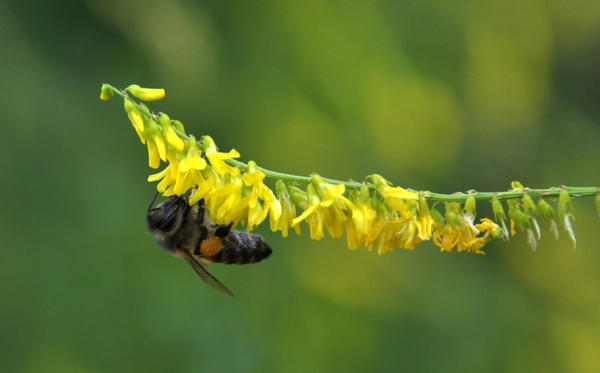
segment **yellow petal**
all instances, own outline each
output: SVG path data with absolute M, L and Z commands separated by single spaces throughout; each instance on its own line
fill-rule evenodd
M 166 162 L 167 158 L 167 149 L 163 139 L 160 135 L 161 134 L 156 134 L 152 137 L 157 147 L 160 158 L 162 161 Z
M 185 144 L 181 138 L 177 135 L 171 126 L 164 126 L 165 130 L 164 131 L 165 137 L 168 143 L 178 151 L 182 151 L 184 149 L 185 145 Z
M 205 168 L 206 168 L 207 164 L 205 160 L 199 156 L 186 156 L 186 158 L 185 158 L 180 162 L 178 170 L 181 172 L 185 172 L 191 169 L 201 170 Z
M 167 166 L 166 168 L 159 172 L 148 176 L 147 180 L 148 182 L 152 182 L 157 181 L 163 179 L 167 174 L 169 169 Z
M 305 219 L 311 214 L 312 214 L 317 207 L 317 205 L 312 205 L 306 209 L 301 215 L 297 217 L 292 220 L 292 226 L 294 226 L 296 225 Z
M 158 168 L 160 164 L 160 156 L 157 148 L 155 143 L 148 140 L 147 144 L 149 160 L 149 166 L 152 168 Z

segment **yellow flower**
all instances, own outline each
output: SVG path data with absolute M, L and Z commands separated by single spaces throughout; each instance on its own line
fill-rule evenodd
M 366 233 L 365 242 L 365 246 L 371 251 L 374 244 L 376 242 L 384 227 L 387 219 L 386 216 L 385 207 L 374 196 L 371 200 L 371 205 L 374 206 L 377 213 Z
M 432 234 L 433 220 L 428 207 L 426 199 L 421 195 L 419 196 L 418 211 L 418 218 L 416 223 L 418 230 L 418 235 L 421 240 L 429 240 Z
M 144 122 L 142 116 L 139 111 L 136 105 L 129 99 L 124 99 L 124 107 L 126 111 L 131 123 L 142 143 L 145 144 L 147 139 L 143 136 L 144 130 Z
M 237 150 L 233 149 L 227 153 L 223 153 L 218 151 L 216 146 L 213 140 L 210 136 L 203 136 L 203 143 L 206 155 L 212 167 L 217 173 L 221 175 L 228 174 L 232 174 L 235 168 L 227 164 L 225 160 L 233 158 L 238 158 L 241 156 Z
M 452 226 L 448 225 L 444 225 L 443 227 L 439 227 L 434 231 L 433 236 L 433 241 L 436 246 L 440 247 L 441 250 L 451 252 L 458 243 L 460 239 L 460 232 Z
M 239 170 L 235 169 L 234 174 L 228 176 L 222 179 L 220 183 L 216 186 L 214 190 L 206 196 L 206 204 L 211 214 L 211 218 L 218 224 L 226 224 L 233 223 L 234 225 L 243 220 L 246 220 L 248 215 L 248 203 L 250 198 L 242 193 L 243 181 L 239 174 Z
M 404 223 L 402 220 L 396 219 L 386 221 L 377 241 L 378 247 L 377 255 L 381 255 L 386 252 L 393 250 L 396 243 L 396 235 L 401 229 Z
M 418 195 L 415 193 L 406 190 L 400 187 L 391 187 L 386 185 L 379 188 L 380 192 L 388 204 L 395 210 L 401 212 L 405 209 L 405 205 L 407 200 L 418 200 Z
M 278 180 L 276 184 L 277 197 L 280 203 L 281 208 L 281 212 L 280 217 L 277 221 L 274 228 L 273 220 L 271 223 L 271 228 L 274 232 L 276 230 L 281 230 L 283 238 L 288 236 L 288 231 L 292 226 L 293 219 L 296 218 L 296 209 L 295 205 L 291 202 L 289 193 L 287 188 L 285 184 L 282 180 Z M 299 224 L 294 226 L 297 234 L 301 234 L 300 228 Z
M 501 227 L 491 220 L 487 218 L 480 219 L 480 223 L 475 225 L 476 229 L 484 233 L 483 237 L 478 237 L 472 241 L 469 250 L 479 254 L 486 254 L 481 250 L 483 246 L 493 239 L 499 238 L 503 236 L 503 231 Z
M 419 196 L 415 193 L 404 189 L 400 187 L 393 187 L 389 186 L 389 182 L 379 175 L 375 174 L 369 176 L 369 177 L 375 185 L 378 191 L 387 203 L 395 210 L 402 213 L 406 211 L 406 201 L 413 200 L 418 200 Z
M 472 217 L 460 214 L 460 206 L 456 203 L 446 203 L 446 224 L 442 226 L 436 226 L 436 230 L 433 234 L 433 242 L 444 251 L 452 252 L 455 246 L 459 252 L 467 250 L 472 246 L 477 244 L 476 236 L 479 232 L 472 223 Z
M 271 203 L 269 207 L 270 227 L 272 231 L 276 231 L 279 225 L 279 221 L 281 217 L 283 212 L 281 204 L 278 199 L 275 198 L 272 191 L 271 192 L 272 198 L 273 198 Z
M 297 201 L 304 209 L 303 213 L 292 221 L 292 226 L 295 226 L 305 219 L 308 224 L 310 229 L 312 239 L 317 240 L 324 238 L 323 225 L 324 216 L 323 215 L 323 209 L 321 205 L 321 201 L 317 193 L 313 184 L 309 184 L 307 188 L 307 195 L 305 200 Z
M 475 225 L 475 226 L 479 231 L 486 232 L 490 232 L 500 228 L 496 223 L 491 220 L 487 218 L 480 219 L 480 223 Z
M 255 162 L 249 161 L 247 171 L 241 176 L 246 186 L 251 187 L 251 192 L 248 204 L 249 212 L 248 210 L 247 230 L 251 231 L 256 226 L 260 224 L 265 219 L 268 212 L 271 212 L 271 227 L 276 226 L 281 213 L 281 207 L 278 200 L 275 197 L 272 192 L 263 182 L 265 175 L 257 166 Z M 264 206 L 260 201 L 264 201 Z
M 149 167 L 154 168 L 158 168 L 160 164 L 160 157 L 157 145 L 154 141 L 147 141 L 148 156 L 149 162 Z
M 167 167 L 158 173 L 148 176 L 148 182 L 152 182 L 156 181 L 161 180 L 157 186 L 157 190 L 162 193 L 166 191 L 168 187 L 172 186 L 175 182 L 177 178 L 178 173 L 177 171 L 178 167 L 177 163 L 170 163 Z
M 354 207 L 351 201 L 344 197 L 345 187 L 343 184 L 331 184 L 326 182 L 319 176 L 315 174 L 312 177 L 312 184 L 319 195 L 322 216 L 326 227 L 331 236 L 335 238 L 342 236 L 344 229 L 344 223 L 347 219 L 345 211 L 351 211 Z
M 218 175 L 215 174 L 213 170 L 207 167 L 203 170 L 197 173 L 196 178 L 196 186 L 193 190 L 193 194 L 189 197 L 189 204 L 193 205 L 199 201 L 213 191 L 216 187 L 219 181 Z
M 201 156 L 201 151 L 197 148 L 196 141 L 192 135 L 188 141 L 188 152 L 184 155 L 178 152 L 174 153 L 176 156 L 170 156 L 171 165 L 176 165 L 177 174 L 172 189 L 166 190 L 170 194 L 183 195 L 188 191 L 201 185 L 206 181 L 201 175 L 201 171 L 207 167 L 207 163 Z
M 397 246 L 405 249 L 412 250 L 423 241 L 418 235 L 418 230 L 417 219 L 413 218 L 403 223 L 402 227 L 396 234 L 396 238 L 395 242 Z
M 157 168 L 160 164 L 160 160 L 167 161 L 167 149 L 158 124 L 151 120 L 147 121 L 143 121 L 146 123 L 145 127 L 146 129 L 144 133 L 147 140 L 147 144 L 149 157 L 149 165 L 153 168 Z
M 198 149 L 196 140 L 194 136 L 190 136 L 187 142 L 188 150 L 184 158 L 180 161 L 179 166 L 179 172 L 183 173 L 192 170 L 201 170 L 207 167 L 206 161 L 201 157 L 202 151 Z
M 178 151 L 183 151 L 185 147 L 185 143 L 175 132 L 172 125 L 171 126 L 171 121 L 167 114 L 163 113 L 160 113 L 160 124 L 162 128 L 162 132 L 168 144 L 174 148 Z
M 385 223 L 385 219 L 378 217 L 378 213 L 373 207 L 373 203 L 377 203 L 377 198 L 370 198 L 370 193 L 368 187 L 363 184 L 358 194 L 355 198 L 356 202 L 351 214 L 351 219 L 348 219 L 346 224 L 349 244 L 353 241 L 352 247 L 358 247 L 363 245 L 371 250 L 372 246 L 382 230 Z
M 141 100 L 146 101 L 153 101 L 161 99 L 165 96 L 165 90 L 161 88 L 162 89 L 143 88 L 138 85 L 132 84 L 125 89 L 130 92 L 130 93 Z
M 198 171 L 194 169 L 190 169 L 182 173 L 179 168 L 177 176 L 174 186 L 173 187 L 172 192 L 177 195 L 182 195 L 188 191 L 196 186 L 197 184 Z

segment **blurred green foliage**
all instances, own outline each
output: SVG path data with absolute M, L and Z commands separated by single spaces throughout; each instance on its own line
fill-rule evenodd
M 528 186 L 597 185 L 600 135 L 600 2 L 592 0 L 558 1 L 301 1 L 87 1 L 27 2 L 10 0 L 0 3 L 1 72 L 3 131 L 1 142 L 4 203 L 0 213 L 3 265 L 0 274 L 0 364 L 5 372 L 269 372 L 343 371 L 584 372 L 600 371 L 600 262 L 598 221 L 592 200 L 576 200 L 578 247 L 574 253 L 566 236 L 555 242 L 547 230 L 534 255 L 520 238 L 488 247 L 488 255 L 442 254 L 428 242 L 414 252 L 398 251 L 380 257 L 365 250 L 348 251 L 343 240 L 310 241 L 306 235 L 283 240 L 263 227 L 262 232 L 276 251 L 265 263 L 241 267 L 210 266 L 212 271 L 239 296 L 233 301 L 205 286 L 185 264 L 166 255 L 145 231 L 144 214 L 155 185 L 146 184 L 147 158 L 118 101 L 105 103 L 97 98 L 103 81 L 123 87 L 131 83 L 167 88 L 167 98 L 150 106 L 183 121 L 191 134 L 211 134 L 224 150 L 233 147 L 268 168 L 300 174 L 316 171 L 328 177 L 358 179 L 377 171 L 401 186 L 445 192 L 470 189 L 501 190 L 516 178 Z

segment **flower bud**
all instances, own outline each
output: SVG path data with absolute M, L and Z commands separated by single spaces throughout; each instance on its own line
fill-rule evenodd
M 295 186 L 289 186 L 289 188 L 290 196 L 293 202 L 303 208 L 305 208 L 307 204 L 307 193 L 304 191 Z
M 185 129 L 183 123 L 177 120 L 173 120 L 172 124 L 173 124 L 174 127 L 180 131 L 180 132 L 185 133 Z
M 524 193 L 522 200 L 523 205 L 525 213 L 530 216 L 533 217 L 537 215 L 537 211 L 536 206 L 532 198 L 526 193 Z
M 440 212 L 435 208 L 433 206 L 430 211 L 431 216 L 434 222 L 437 227 L 442 227 L 444 224 L 444 219 Z
M 143 88 L 138 85 L 132 84 L 125 89 L 139 99 L 145 101 L 153 101 L 161 99 L 165 96 L 165 90 L 161 88 L 162 89 Z
M 506 218 L 505 212 L 501 202 L 494 196 L 491 202 L 493 211 L 494 217 L 497 220 L 505 220 Z
M 524 227 L 529 227 L 529 216 L 522 210 L 516 205 L 513 205 L 515 206 L 509 208 L 509 217 L 514 221 L 517 226 Z
M 553 208 L 547 201 L 540 197 L 538 201 L 537 208 L 541 216 L 546 219 L 552 219 L 554 216 L 554 210 Z
M 574 249 L 576 246 L 576 239 L 573 227 L 573 222 L 574 218 L 573 213 L 573 207 L 571 199 L 567 189 L 563 189 L 559 194 L 558 211 L 558 215 L 563 224 L 564 229 L 569 235 L 574 245 Z
M 470 192 L 465 203 L 464 211 L 467 216 L 475 217 L 476 215 L 476 202 L 475 198 L 471 192 Z
M 571 199 L 567 189 L 563 189 L 560 193 L 559 195 L 558 208 L 558 215 L 562 220 L 564 216 L 573 212 L 573 208 Z
M 288 190 L 284 181 L 280 179 L 278 179 L 276 183 L 276 192 L 278 196 L 285 198 L 289 198 L 289 194 Z
M 452 226 L 459 226 L 462 224 L 463 220 L 461 216 L 460 211 L 459 204 L 457 203 L 446 203 L 445 206 L 446 211 L 445 214 L 445 219 L 448 224 Z
M 109 100 L 113 97 L 114 93 L 112 87 L 106 84 L 103 84 L 101 90 L 100 99 L 103 100 Z
M 512 181 L 511 184 L 511 188 L 514 190 L 520 190 L 524 189 L 524 186 L 518 181 Z

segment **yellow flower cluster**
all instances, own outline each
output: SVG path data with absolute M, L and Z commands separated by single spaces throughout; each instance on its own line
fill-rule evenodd
M 136 104 L 129 95 L 145 100 L 155 100 L 164 96 L 164 90 L 142 88 L 134 84 L 123 91 L 124 107 L 135 131 L 148 150 L 149 167 L 158 168 L 162 162 L 167 163 L 163 170 L 148 177 L 149 182 L 158 182 L 157 188 L 164 196 L 177 195 L 188 195 L 189 203 L 194 204 L 203 199 L 212 219 L 219 224 L 241 223 L 249 232 L 269 217 L 270 228 L 286 237 L 292 228 L 300 235 L 302 222 L 308 225 L 311 238 L 317 240 L 324 238 L 326 229 L 331 237 L 337 238 L 346 233 L 348 246 L 353 249 L 365 247 L 371 250 L 375 247 L 380 255 L 397 247 L 411 250 L 422 242 L 430 240 L 443 251 L 467 251 L 483 254 L 483 246 L 495 238 L 509 239 L 509 234 L 505 223 L 506 217 L 501 202 L 494 198 L 492 205 L 496 222 L 486 218 L 475 223 L 475 200 L 470 193 L 465 203 L 445 202 L 443 215 L 434 205 L 429 207 L 425 192 L 418 193 L 395 186 L 379 175 L 370 175 L 362 184 L 330 182 L 315 174 L 300 181 L 292 181 L 279 177 L 275 184 L 275 193 L 264 182 L 267 175 L 255 162 L 242 163 L 234 160 L 241 156 L 234 148 L 228 152 L 220 152 L 213 139 L 204 135 L 199 141 L 193 136 L 186 134 L 182 123 L 171 119 L 164 113 L 152 114 L 144 104 Z M 527 232 L 529 244 L 534 248 L 541 235 L 537 216 L 550 220 L 552 230 L 557 232 L 553 208 L 542 198 L 535 204 L 524 188 L 519 183 L 513 183 L 513 191 L 523 191 L 523 198 L 509 200 L 509 216 L 513 234 L 516 227 Z M 566 190 L 560 196 L 558 216 L 574 241 L 572 226 L 572 205 Z M 102 89 L 101 99 L 112 98 L 113 91 Z M 298 215 L 297 208 L 303 210 Z

